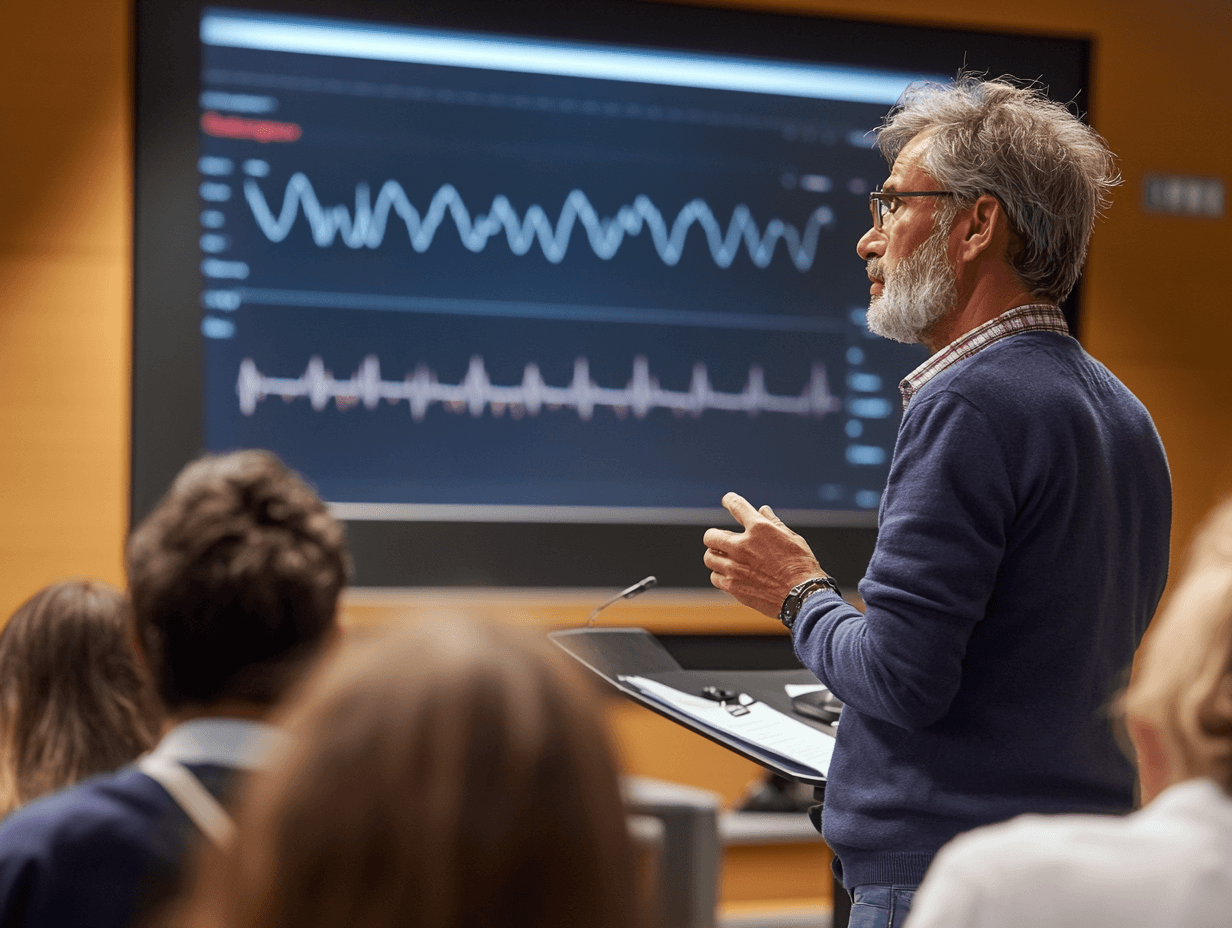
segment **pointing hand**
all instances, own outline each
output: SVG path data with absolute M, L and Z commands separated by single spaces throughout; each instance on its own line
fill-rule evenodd
M 757 509 L 737 493 L 727 493 L 721 502 L 743 528 L 738 533 L 714 528 L 707 530 L 703 539 L 707 549 L 703 562 L 711 571 L 711 582 L 717 588 L 730 594 L 740 602 L 776 620 L 784 599 L 793 586 L 807 579 L 825 575 L 807 543 L 780 520 L 768 505 Z

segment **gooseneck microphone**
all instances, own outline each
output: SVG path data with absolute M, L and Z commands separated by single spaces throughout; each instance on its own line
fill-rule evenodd
M 632 598 L 652 588 L 658 584 L 655 576 L 649 576 L 627 588 L 595 608 L 591 613 L 585 627 L 590 627 L 601 611 L 619 600 Z

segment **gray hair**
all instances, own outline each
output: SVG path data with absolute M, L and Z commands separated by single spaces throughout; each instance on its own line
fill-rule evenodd
M 1048 99 L 1039 88 L 1016 86 L 1004 79 L 986 81 L 969 74 L 960 74 L 953 84 L 920 83 L 910 86 L 878 131 L 877 146 L 892 165 L 906 144 L 923 132 L 931 137 L 919 165 L 941 188 L 953 192 L 956 207 L 969 208 L 983 194 L 997 198 L 1018 241 L 1011 246 L 1009 263 L 1022 284 L 1037 297 L 1060 303 L 1078 280 L 1095 220 L 1110 203 L 1110 190 L 1122 182 L 1114 157 L 1103 138 L 1062 105 Z

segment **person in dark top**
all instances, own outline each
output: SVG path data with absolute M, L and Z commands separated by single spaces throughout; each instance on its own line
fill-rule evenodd
M 18 806 L 91 775 L 117 769 L 153 747 L 161 728 L 161 711 L 146 670 L 135 651 L 130 608 L 124 593 L 95 579 L 76 579 L 57 582 L 35 593 L 13 613 L 0 632 L 0 815 L 6 815 Z
M 879 513 L 878 543 L 860 588 L 866 613 L 847 605 L 808 547 L 765 506 L 759 510 L 733 492 L 723 500 L 744 531 L 708 530 L 704 538 L 713 585 L 789 627 L 800 659 L 844 702 L 824 808 L 823 834 L 836 854 L 836 872 L 853 895 L 852 927 L 902 925 L 916 888 L 937 850 L 959 832 L 1028 812 L 1125 812 L 1133 806 L 1135 771 L 1118 748 L 1105 709 L 1159 601 L 1167 576 L 1172 489 L 1164 449 L 1145 407 L 1069 335 L 1059 305 L 1077 280 L 1095 219 L 1119 177 L 1103 138 L 1037 90 L 963 76 L 951 85 L 917 85 L 890 114 L 877 142 L 893 168 L 883 188 L 870 196 L 873 225 L 856 246 L 872 281 L 868 325 L 875 334 L 924 344 L 934 354 L 899 385 L 905 408 Z
M 263 719 L 334 634 L 337 599 L 351 572 L 342 528 L 311 488 L 270 454 L 250 451 L 197 460 L 182 471 L 165 497 L 131 535 L 126 552 L 129 588 L 139 643 L 173 726 L 150 755 L 116 773 L 100 775 L 23 807 L 0 825 L 0 926 L 114 928 L 141 923 L 178 891 L 184 862 L 203 836 L 225 844 L 233 827 L 224 806 L 239 774 L 262 766 L 281 738 Z

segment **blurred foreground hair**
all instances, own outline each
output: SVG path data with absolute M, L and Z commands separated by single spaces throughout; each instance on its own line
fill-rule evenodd
M 1165 740 L 1173 783 L 1196 777 L 1210 777 L 1232 794 L 1232 499 L 1215 510 L 1195 539 L 1186 570 L 1143 646 L 1138 672 L 1126 693 L 1125 706 L 1128 715 L 1152 722 Z
M 147 675 L 136 654 L 130 610 L 123 593 L 96 580 L 59 581 L 35 594 L 14 613 L 0 633 L 0 814 L 87 776 L 118 768 L 152 747 L 159 733 L 161 711 Z
M 348 924 L 374 928 L 634 928 L 640 920 L 635 865 L 612 755 L 590 686 L 547 642 L 507 629 L 462 622 L 417 624 L 352 645 L 315 675 L 284 720 L 293 746 L 269 776 L 254 780 L 241 805 L 237 842 L 228 854 L 209 859 L 186 922 L 198 928 L 334 928 Z

